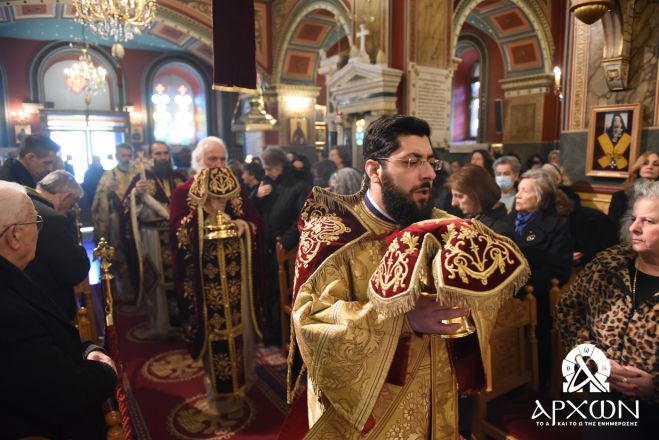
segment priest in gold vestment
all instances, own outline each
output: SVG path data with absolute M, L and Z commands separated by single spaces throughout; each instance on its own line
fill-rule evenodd
M 529 272 L 527 262 L 514 244 L 476 221 L 457 219 L 431 207 L 431 186 L 440 163 L 433 157 L 428 124 L 418 118 L 398 115 L 379 118 L 370 125 L 364 137 L 365 187 L 354 196 L 339 196 L 316 187 L 299 218 L 301 236 L 297 258 L 289 373 L 289 401 L 295 396 L 303 372 L 308 373 L 307 400 L 308 425 L 300 429 L 291 416 L 279 438 L 338 439 L 457 439 L 457 395 L 477 392 L 484 384 L 484 371 L 481 357 L 496 319 L 498 307 L 526 281 Z M 461 326 L 448 321 L 470 315 L 477 331 L 463 338 L 447 339 L 461 331 Z
M 203 359 L 206 386 L 210 403 L 222 414 L 234 414 L 242 409 L 241 399 L 255 380 L 255 336 L 262 337 L 257 317 L 257 302 L 254 276 L 259 238 L 259 218 L 245 208 L 239 182 L 229 168 L 204 168 L 195 177 L 188 194 L 188 213 L 180 222 L 177 233 L 174 270 L 176 280 L 182 279 L 183 290 L 179 291 L 184 335 L 193 359 Z
M 170 248 L 169 221 L 170 202 L 173 190 L 185 180 L 185 176 L 173 170 L 168 146 L 161 142 L 153 142 L 148 150 L 152 164 L 151 169 L 144 169 L 134 177 L 124 197 L 123 237 L 125 241 L 125 251 L 133 287 L 137 293 L 137 306 L 145 306 L 149 317 L 149 332 L 152 337 L 161 338 L 176 334 L 180 323 L 179 309 L 174 286 L 172 267 L 172 257 Z
M 97 187 L 92 206 L 92 219 L 94 230 L 94 242 L 98 244 L 101 238 L 105 238 L 115 249 L 113 264 L 115 275 L 113 281 L 115 285 L 113 290 L 120 301 L 132 301 L 136 299 L 131 285 L 123 245 L 120 233 L 120 225 L 123 214 L 123 198 L 130 184 L 137 172 L 131 165 L 133 154 L 133 148 L 129 143 L 116 145 L 116 152 L 115 156 L 118 162 L 117 166 L 111 170 L 105 171 Z

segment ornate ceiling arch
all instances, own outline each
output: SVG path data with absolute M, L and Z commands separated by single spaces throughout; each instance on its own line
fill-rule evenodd
M 341 34 L 346 36 L 352 44 L 351 30 L 351 21 L 348 10 L 340 0 L 304 0 L 297 5 L 282 28 L 286 30 L 278 41 L 275 53 L 272 79 L 276 82 L 294 82 L 299 81 L 307 83 L 315 80 L 315 70 L 318 64 L 318 54 L 321 49 L 327 49 L 328 42 L 332 40 L 331 29 L 327 24 L 323 25 L 323 18 L 328 21 L 328 12 L 332 15 L 331 19 L 339 23 Z M 286 68 L 295 65 L 301 68 Z
M 453 19 L 454 27 L 451 46 L 451 54 L 455 54 L 459 36 L 465 22 L 469 23 L 491 37 L 501 45 L 503 57 L 505 61 L 507 75 L 523 75 L 531 73 L 551 73 L 553 68 L 553 55 L 555 47 L 548 22 L 544 13 L 535 1 L 521 0 L 463 0 L 456 8 Z
M 212 60 L 212 20 L 210 0 L 159 0 L 155 21 L 143 34 L 124 44 L 128 48 L 167 50 L 174 49 L 192 53 L 210 64 Z M 21 27 L 32 27 L 31 35 L 26 38 L 27 30 L 17 38 L 70 41 L 72 39 L 80 39 L 79 25 L 74 22 L 75 10 L 71 2 L 61 3 L 57 0 L 4 0 L 0 7 L 0 31 L 5 27 L 10 27 L 14 31 Z M 101 39 L 91 32 L 87 32 L 88 41 L 100 45 L 111 46 L 113 41 Z M 34 26 L 35 20 L 44 26 Z M 50 24 L 58 21 L 60 25 Z

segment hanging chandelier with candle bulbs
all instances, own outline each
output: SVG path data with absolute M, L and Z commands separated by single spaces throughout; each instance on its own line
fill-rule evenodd
M 94 32 L 98 34 L 104 39 L 111 39 L 117 42 L 125 42 L 130 40 L 147 28 L 155 16 L 156 0 L 72 0 L 76 11 L 76 20 L 82 24 L 87 26 Z
M 91 101 L 91 97 L 105 89 L 107 70 L 101 66 L 95 66 L 88 52 L 88 48 L 84 46 L 81 50 L 82 52 L 77 62 L 70 67 L 64 70 L 65 76 L 65 82 L 68 88 L 75 93 L 84 93 L 86 103 Z

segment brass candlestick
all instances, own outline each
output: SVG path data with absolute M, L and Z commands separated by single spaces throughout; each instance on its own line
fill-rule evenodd
M 211 224 L 204 226 L 204 240 L 216 240 L 230 238 L 234 238 L 238 236 L 236 226 L 230 221 L 230 217 L 225 213 L 219 210 L 216 214 L 216 224 Z

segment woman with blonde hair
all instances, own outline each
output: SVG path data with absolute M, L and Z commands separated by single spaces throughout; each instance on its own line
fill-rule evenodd
M 569 289 L 558 302 L 555 312 L 557 326 L 567 352 L 578 344 L 593 344 L 604 352 L 610 364 L 608 380 L 613 395 L 599 394 L 613 406 L 618 399 L 629 407 L 640 406 L 640 418 L 630 417 L 637 429 L 609 427 L 588 429 L 587 439 L 594 438 L 599 440 L 639 438 L 652 438 L 656 431 L 653 415 L 657 415 L 659 372 L 657 368 L 659 361 L 658 342 L 656 330 L 659 317 L 659 232 L 659 182 L 643 179 L 634 184 L 631 202 L 631 215 L 627 224 L 628 236 L 623 242 L 599 253 L 581 272 Z
M 615 226 L 616 230 L 620 230 L 621 219 L 628 208 L 628 201 L 635 182 L 640 178 L 654 181 L 659 178 L 659 153 L 655 151 L 646 151 L 638 157 L 631 169 L 628 176 L 623 185 L 623 189 L 613 194 L 609 208 L 608 215 Z

